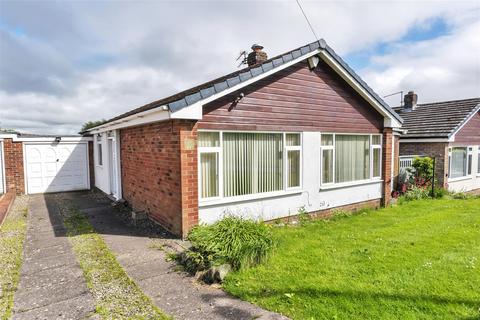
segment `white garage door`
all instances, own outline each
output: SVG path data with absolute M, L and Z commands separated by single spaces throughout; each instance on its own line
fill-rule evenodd
M 89 189 L 88 174 L 88 159 L 87 144 L 83 143 L 62 143 L 58 144 L 25 144 L 25 151 L 27 191 L 30 194 L 34 193 L 55 192 Z

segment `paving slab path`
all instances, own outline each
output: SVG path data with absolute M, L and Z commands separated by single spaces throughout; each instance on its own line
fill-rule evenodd
M 160 308 L 175 319 L 186 319 L 190 320 L 209 319 L 213 320 L 230 319 L 234 320 L 269 319 L 288 319 L 280 315 L 264 310 L 254 305 L 231 296 L 219 288 L 199 284 L 191 277 L 175 270 L 175 263 L 167 261 L 165 252 L 152 247 L 153 235 L 148 235 L 122 222 L 115 208 L 109 205 L 110 200 L 103 200 L 89 192 L 82 193 L 65 193 L 61 195 L 63 199 L 68 201 L 88 216 L 90 222 L 101 236 L 115 255 L 118 261 L 130 277 L 153 301 Z
M 83 273 L 71 247 L 56 204 L 43 195 L 29 196 L 28 205 L 29 211 L 27 221 L 27 229 L 19 284 L 14 299 L 13 319 L 83 319 L 88 318 L 94 313 L 94 300 L 87 288 Z

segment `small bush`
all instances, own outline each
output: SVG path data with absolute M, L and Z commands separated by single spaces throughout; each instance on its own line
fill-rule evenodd
M 408 201 L 429 198 L 430 196 L 430 191 L 428 187 L 423 187 L 414 185 L 410 187 L 410 188 L 403 196 L 404 199 Z
M 433 197 L 437 199 L 443 198 L 449 195 L 449 191 L 447 189 L 441 188 L 435 188 L 434 191 Z
M 303 206 L 299 208 L 297 213 L 299 222 L 300 225 L 303 226 L 307 224 L 312 220 L 310 216 L 306 210 L 305 206 Z
M 197 271 L 204 270 L 212 266 L 228 263 L 235 270 L 251 267 L 266 260 L 270 254 L 274 246 L 272 236 L 271 227 L 263 223 L 239 217 L 232 216 L 228 216 L 211 225 L 203 225 L 195 227 L 188 236 L 188 240 L 192 243 L 191 249 L 184 253 L 184 264 L 186 269 L 192 273 Z
M 451 196 L 453 199 L 457 199 L 466 200 L 472 198 L 472 196 L 466 193 L 462 192 L 453 192 L 452 191 Z

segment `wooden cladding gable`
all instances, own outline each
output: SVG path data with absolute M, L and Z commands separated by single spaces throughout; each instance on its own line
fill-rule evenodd
M 455 134 L 455 143 L 467 144 L 472 145 L 480 145 L 480 112 L 477 112 L 460 130 L 460 131 Z
M 310 70 L 306 62 L 301 62 L 229 95 L 205 105 L 203 112 L 203 118 L 198 125 L 199 129 L 247 130 L 264 131 L 310 131 L 366 133 L 382 132 L 383 126 L 383 117 L 356 93 L 350 86 L 325 64 L 320 63 L 315 70 Z M 236 105 L 234 101 L 242 91 L 246 95 Z

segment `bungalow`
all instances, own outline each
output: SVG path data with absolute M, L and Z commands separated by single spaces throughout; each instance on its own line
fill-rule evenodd
M 434 157 L 436 161 L 436 178 L 437 184 L 452 191 L 480 191 L 480 98 L 468 99 L 421 104 L 417 104 L 418 95 L 410 91 L 404 98 L 404 107 L 394 108 L 404 120 L 403 127 L 407 132 L 400 139 L 400 167 L 408 167 L 415 156 L 425 156 Z
M 324 41 L 320 40 L 267 60 L 263 59 L 266 55 L 256 47 L 255 59 L 248 59 L 251 64 L 246 68 L 130 111 L 89 130 L 94 139 L 94 162 L 95 186 L 116 199 L 124 199 L 136 210 L 145 212 L 153 219 L 174 233 L 183 236 L 197 223 L 211 223 L 230 213 L 267 220 L 296 215 L 301 209 L 313 214 L 323 215 L 333 208 L 352 209 L 389 203 L 393 185 L 394 165 L 398 158 L 398 131 L 403 121 Z

